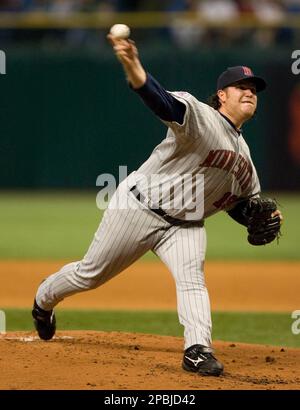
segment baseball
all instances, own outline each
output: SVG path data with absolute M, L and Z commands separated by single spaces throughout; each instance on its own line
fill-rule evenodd
M 116 24 L 112 26 L 110 30 L 110 34 L 119 39 L 127 39 L 130 35 L 130 29 L 127 25 L 123 24 Z

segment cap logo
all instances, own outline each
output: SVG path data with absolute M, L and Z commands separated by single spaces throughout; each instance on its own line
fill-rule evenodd
M 253 72 L 252 71 L 249 67 L 243 66 L 242 67 L 244 75 L 249 76 L 253 76 Z

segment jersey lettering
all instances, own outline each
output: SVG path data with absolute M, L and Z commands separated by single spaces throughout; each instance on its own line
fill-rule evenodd
M 229 172 L 235 176 L 239 185 L 241 186 L 242 190 L 244 190 L 248 188 L 252 180 L 253 170 L 251 165 L 240 153 L 237 159 L 235 151 L 225 150 L 211 150 L 208 154 L 206 159 L 199 165 L 205 167 L 212 167 L 225 170 Z M 232 170 L 232 167 L 236 161 L 236 164 Z

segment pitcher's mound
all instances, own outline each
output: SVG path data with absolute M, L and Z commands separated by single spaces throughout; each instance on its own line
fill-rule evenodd
M 181 370 L 183 340 L 175 337 L 127 333 L 83 331 L 57 332 L 57 337 L 48 342 L 40 341 L 35 333 L 23 332 L 8 333 L 0 336 L 0 350 L 1 364 L 0 383 L 1 389 L 77 389 L 149 390 L 250 389 L 300 389 L 300 349 L 224 342 L 214 342 L 215 355 L 225 366 L 224 375 L 217 377 L 204 377 Z

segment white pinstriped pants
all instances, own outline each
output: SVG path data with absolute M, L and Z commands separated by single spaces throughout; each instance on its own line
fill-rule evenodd
M 171 271 L 175 281 L 177 296 L 177 308 L 180 323 L 184 326 L 185 349 L 194 344 L 211 345 L 211 319 L 210 304 L 203 271 L 206 247 L 206 232 L 204 227 L 193 225 L 172 226 L 139 202 L 129 190 L 125 180 L 120 184 L 103 216 L 102 220 L 91 244 L 82 261 L 74 262 L 66 265 L 58 272 L 50 276 L 39 286 L 36 297 L 37 305 L 46 310 L 51 310 L 64 298 L 80 292 L 89 290 L 100 286 L 128 267 L 149 250 L 155 252 Z M 128 209 L 113 209 L 117 206 Z

